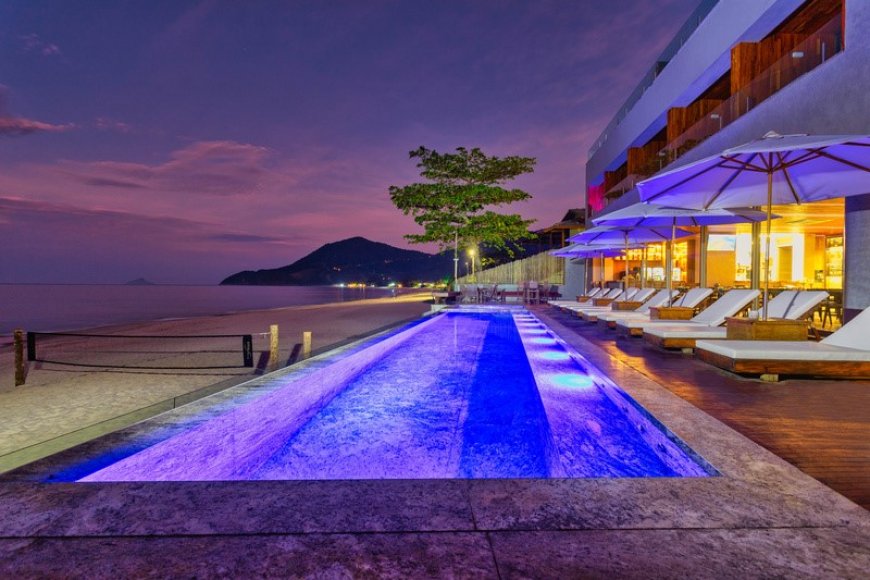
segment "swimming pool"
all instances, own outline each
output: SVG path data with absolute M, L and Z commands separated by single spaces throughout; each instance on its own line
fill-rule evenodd
M 587 361 L 527 311 L 520 309 L 462 309 L 443 313 L 355 349 L 330 364 L 300 377 L 291 374 L 273 379 L 262 395 L 229 402 L 218 412 L 132 453 L 115 452 L 111 460 L 92 461 L 93 470 L 72 469 L 76 481 L 292 480 L 307 479 L 534 478 L 709 476 L 716 472 Z

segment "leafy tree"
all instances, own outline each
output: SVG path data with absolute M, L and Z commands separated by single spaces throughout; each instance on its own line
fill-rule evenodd
M 501 185 L 522 174 L 533 172 L 536 158 L 513 156 L 501 158 L 487 156 L 478 148 L 468 150 L 462 147 L 456 149 L 456 153 L 442 153 L 422 147 L 409 153 L 411 159 L 418 159 L 417 167 L 421 169 L 420 175 L 429 181 L 424 183 L 415 183 L 402 187 L 390 186 L 389 191 L 392 202 L 406 215 L 413 215 L 415 222 L 424 228 L 424 233 L 404 236 L 412 243 L 437 243 L 443 249 L 452 245 L 454 250 L 454 281 L 458 276 L 458 247 L 476 246 L 481 243 L 513 253 L 508 242 L 529 236 L 528 226 L 535 220 L 524 220 L 519 214 L 501 214 L 486 208 L 528 199 L 532 196 L 521 189 L 506 189 Z

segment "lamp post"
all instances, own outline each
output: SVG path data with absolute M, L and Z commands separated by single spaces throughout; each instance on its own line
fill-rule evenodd
M 471 262 L 471 276 L 473 281 L 476 282 L 475 273 L 475 256 L 476 252 L 474 248 L 469 248 L 467 252 Z

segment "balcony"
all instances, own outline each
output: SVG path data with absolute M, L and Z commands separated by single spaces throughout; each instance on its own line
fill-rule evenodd
M 793 81 L 821 65 L 843 50 L 843 24 L 841 16 L 837 16 L 800 43 L 745 86 L 737 91 L 684 132 L 666 145 L 658 155 L 666 159 L 667 164 L 672 162 L 711 136 L 749 112 Z M 654 165 L 649 169 L 655 169 Z

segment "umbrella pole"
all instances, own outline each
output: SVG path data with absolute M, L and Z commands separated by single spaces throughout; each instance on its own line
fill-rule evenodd
M 672 305 L 672 276 L 673 266 L 674 244 L 675 237 L 676 221 L 672 220 L 672 228 L 670 244 L 668 249 L 666 273 L 667 282 L 666 286 L 668 293 L 668 306 Z
M 647 247 L 648 246 L 644 245 L 642 251 L 642 258 L 640 278 L 640 288 L 644 290 L 645 284 L 645 280 L 647 260 Z
M 765 253 L 765 267 L 764 269 L 765 279 L 763 301 L 763 308 L 762 319 L 767 321 L 768 317 L 769 285 L 770 271 L 770 256 L 772 209 L 772 195 L 773 175 L 772 171 L 768 171 L 767 207 L 766 236 Z

